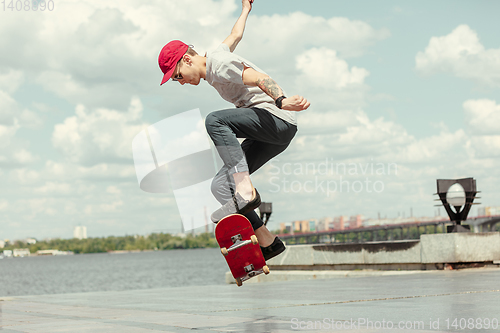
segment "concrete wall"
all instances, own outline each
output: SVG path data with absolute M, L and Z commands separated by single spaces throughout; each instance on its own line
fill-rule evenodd
M 441 262 L 445 263 L 476 262 L 495 261 L 500 259 L 500 233 L 496 232 L 490 232 L 486 233 L 459 233 L 445 234 L 421 235 L 422 255 L 422 263 L 432 263 Z
M 412 265 L 416 267 L 433 264 L 481 262 L 488 262 L 500 260 L 500 233 L 496 232 L 489 233 L 462 233 L 442 234 L 422 235 L 420 240 L 355 244 L 288 245 L 284 253 L 267 262 L 270 267 L 287 267 L 300 266 L 302 270 L 307 266 L 332 266 L 337 265 L 347 267 L 347 265 L 373 265 L 377 266 L 384 265 Z

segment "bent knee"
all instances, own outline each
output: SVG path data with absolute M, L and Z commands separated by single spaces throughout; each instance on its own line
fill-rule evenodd
M 216 127 L 221 125 L 220 120 L 220 118 L 214 113 L 216 112 L 211 112 L 213 113 L 208 114 L 205 120 L 205 126 L 208 132 L 210 133 L 211 130 Z
M 211 186 L 210 188 L 213 195 L 213 196 L 217 198 L 219 195 L 219 190 L 220 186 L 217 181 L 215 177 L 212 181 Z
M 221 183 L 220 179 L 217 179 L 217 177 L 212 181 L 211 186 L 211 190 L 212 194 L 219 203 L 223 204 L 227 202 L 228 198 L 227 198 L 229 194 L 227 193 L 229 192 L 228 188 L 224 187 L 224 183 Z

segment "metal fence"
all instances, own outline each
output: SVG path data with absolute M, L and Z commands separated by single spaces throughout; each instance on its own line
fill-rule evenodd
M 419 239 L 421 234 L 427 234 L 446 233 L 446 226 L 453 223 L 449 221 L 443 220 L 444 221 L 422 222 L 393 225 L 376 226 L 368 227 L 339 230 L 332 230 L 319 232 L 284 234 L 278 236 L 287 243 L 291 245 L 296 244 L 310 244 L 333 243 L 359 243 L 385 241 L 406 240 L 412 240 Z

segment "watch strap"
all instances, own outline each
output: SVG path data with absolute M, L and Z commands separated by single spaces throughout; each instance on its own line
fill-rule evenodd
M 275 102 L 276 106 L 280 109 L 282 109 L 282 100 L 286 98 L 284 95 L 279 97 L 275 100 Z

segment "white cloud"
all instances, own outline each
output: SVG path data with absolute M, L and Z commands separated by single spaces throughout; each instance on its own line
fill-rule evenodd
M 350 66 L 345 59 L 361 56 L 375 43 L 389 37 L 391 33 L 386 29 L 376 29 L 365 22 L 339 17 L 326 18 L 317 16 L 313 16 L 300 12 L 283 15 L 263 16 L 250 16 L 247 25 L 244 38 L 235 52 L 251 61 L 272 76 L 281 87 L 290 95 L 300 94 L 310 101 L 313 108 L 317 110 L 326 108 L 337 110 L 345 108 L 365 107 L 368 87 L 364 84 L 364 80 L 369 74 L 368 70 L 354 66 Z M 272 33 L 262 34 L 261 30 L 254 27 L 264 27 Z
M 483 99 L 477 100 L 468 100 L 463 103 L 463 107 L 465 111 L 465 119 L 470 129 L 471 133 L 476 134 L 491 135 L 500 133 L 500 104 L 496 104 L 495 100 Z
M 16 119 L 15 115 L 19 112 L 19 107 L 16 101 L 8 94 L 0 89 L 0 124 L 8 125 L 12 125 L 15 123 Z
M 18 90 L 19 86 L 23 83 L 24 79 L 24 75 L 22 71 L 10 68 L 6 69 L 0 71 L 0 89 L 10 94 L 11 94 Z
M 104 212 L 117 212 L 122 205 L 123 207 L 124 202 L 120 200 L 107 204 L 103 204 L 99 205 L 100 210 Z
M 285 15 L 261 16 L 250 16 L 248 22 L 244 39 L 238 47 L 243 53 L 252 55 L 252 59 L 267 60 L 274 66 L 287 61 L 290 54 L 300 54 L 312 47 L 323 47 L 336 50 L 342 58 L 360 56 L 373 44 L 390 36 L 390 32 L 386 29 L 375 29 L 366 22 L 340 17 L 325 18 L 320 16 L 313 16 L 300 12 L 296 12 Z M 263 34 L 260 27 L 265 27 L 266 31 L 273 33 Z M 256 49 L 255 45 L 260 45 Z
M 42 186 L 34 189 L 34 192 L 37 193 L 55 195 L 68 195 L 73 193 L 73 187 L 72 185 L 68 183 L 52 182 L 47 182 Z
M 470 147 L 477 158 L 500 157 L 500 105 L 495 102 L 497 101 L 486 99 L 480 99 L 476 100 L 468 100 L 463 103 L 466 123 L 471 135 Z
M 470 79 L 490 85 L 500 86 L 500 49 L 487 49 L 482 45 L 476 32 L 467 25 L 460 25 L 449 34 L 445 36 L 431 38 L 424 52 L 419 52 L 416 56 L 416 69 L 426 74 L 432 74 L 438 72 L 442 72 L 449 73 L 458 77 Z
M 0 124 L 7 125 L 13 127 L 17 124 L 21 127 L 35 128 L 41 126 L 43 122 L 41 118 L 35 113 L 27 109 L 23 109 L 16 100 L 12 97 L 10 93 L 0 90 Z
M 116 186 L 109 186 L 106 188 L 106 192 L 112 194 L 122 194 L 122 191 Z
M 27 149 L 28 144 L 24 142 L 15 139 L 18 133 L 21 128 L 38 128 L 43 122 L 41 118 L 35 113 L 29 110 L 23 109 L 18 105 L 17 101 L 12 98 L 10 94 L 0 90 L 0 166 L 9 168 L 28 164 L 36 161 L 36 156 Z M 0 75 L 0 80 L 6 77 Z
M 393 158 L 401 163 L 434 164 L 432 163 L 443 164 L 443 159 L 452 156 L 460 155 L 464 158 L 468 158 L 464 148 L 467 142 L 467 136 L 463 130 L 460 129 L 453 133 L 443 129 L 439 134 L 424 138 L 419 140 L 415 140 L 406 146 L 402 147 L 397 151 L 397 155 L 394 155 Z
M 22 165 L 23 164 L 28 164 L 34 162 L 37 158 L 30 152 L 24 149 L 22 149 L 13 153 L 14 160 L 18 163 Z
M 478 136 L 472 137 L 471 142 L 472 146 L 474 149 L 475 153 L 478 158 L 487 158 L 496 157 L 496 158 L 500 157 L 500 135 L 489 135 L 487 136 Z M 497 166 L 494 168 L 498 168 L 498 164 Z
M 153 85 L 157 90 L 162 76 L 157 64 L 157 56 L 162 46 L 172 39 L 183 39 L 202 47 L 211 46 L 214 36 L 220 35 L 221 41 L 226 37 L 221 31 L 230 32 L 233 11 L 238 7 L 234 0 L 213 1 L 209 0 L 201 2 L 196 0 L 176 1 L 151 1 L 147 3 L 136 1 L 121 1 L 113 3 L 92 0 L 83 2 L 71 0 L 57 4 L 57 11 L 48 16 L 37 13 L 27 13 L 21 16 L 6 15 L 0 23 L 0 31 L 5 32 L 0 44 L 0 71 L 8 70 L 11 77 L 16 77 L 15 83 L 11 83 L 12 89 L 27 75 L 39 85 L 74 104 L 80 103 L 93 107 L 100 106 L 121 108 L 131 94 L 149 94 Z M 0 80 L 0 89 L 4 80 Z
M 320 48 L 312 48 L 296 56 L 295 63 L 295 67 L 298 73 L 293 79 L 294 85 L 293 93 L 287 92 L 291 94 L 299 94 L 308 99 L 315 110 L 329 110 L 354 109 L 366 106 L 366 104 L 369 88 L 365 83 L 365 79 L 369 74 L 368 70 L 354 66 L 349 67 L 347 61 L 338 57 L 336 51 L 324 47 Z
M 359 109 L 355 111 L 346 109 L 338 112 L 305 112 L 299 119 L 299 132 L 291 147 L 286 150 L 287 157 L 295 161 L 303 160 L 310 161 L 317 160 L 321 161 L 327 158 L 333 158 L 337 161 L 345 161 L 350 159 L 363 158 L 368 156 L 382 158 L 387 161 L 395 162 L 399 160 L 396 153 L 417 140 L 408 134 L 405 128 L 394 122 L 379 118 L 372 121 L 363 110 Z
M 278 165 L 285 163 L 297 163 L 303 166 L 307 163 L 318 165 L 327 161 L 333 164 L 339 164 L 360 163 L 364 168 L 366 164 L 373 165 L 377 169 L 379 163 L 384 163 L 386 170 L 389 163 L 398 169 L 397 174 L 367 175 L 370 181 L 382 180 L 389 190 L 397 192 L 398 188 L 411 186 L 422 189 L 423 183 L 429 178 L 446 176 L 451 177 L 449 173 L 456 170 L 465 171 L 474 166 L 474 152 L 470 149 L 471 137 L 462 129 L 451 132 L 443 126 L 438 134 L 422 138 L 417 138 L 412 135 L 401 125 L 383 118 L 370 119 L 364 111 L 360 110 L 354 111 L 344 110 L 339 112 L 319 113 L 310 112 L 310 116 L 301 116 L 300 130 L 291 146 L 281 155 L 277 157 Z M 257 182 L 269 183 L 269 179 L 272 174 L 273 167 L 269 165 L 263 167 L 264 173 L 256 177 Z M 364 181 L 365 175 L 358 171 L 354 176 Z M 328 175 L 323 180 L 339 181 L 338 174 L 335 179 Z M 317 200 L 326 200 L 321 193 L 315 193 Z M 364 198 L 372 200 L 369 193 L 363 192 Z M 293 175 L 291 179 L 300 180 L 300 176 Z M 460 161 L 460 168 L 456 166 L 456 161 Z
M 134 136 L 143 129 L 145 125 L 141 123 L 142 111 L 142 105 L 139 99 L 133 98 L 127 112 L 123 112 L 101 108 L 89 111 L 82 105 L 77 106 L 74 116 L 65 119 L 63 123 L 55 125 L 52 140 L 54 147 L 61 151 L 70 162 L 90 166 L 107 162 L 118 163 L 130 163 L 131 155 L 131 143 Z
M 353 66 L 350 70 L 346 61 L 337 57 L 337 52 L 334 50 L 324 48 L 313 48 L 301 54 L 296 57 L 296 67 L 301 73 L 296 80 L 314 88 L 319 87 L 330 90 L 332 89 L 339 90 L 350 86 L 363 84 L 365 78 L 370 74 L 365 68 L 360 68 Z
M 10 181 L 20 185 L 30 185 L 36 183 L 40 178 L 40 172 L 31 169 L 25 168 L 18 168 L 18 169 L 11 170 L 9 179 Z
M 180 39 L 195 45 L 200 54 L 217 46 L 227 37 L 239 13 L 240 3 L 234 0 L 213 1 L 209 0 L 162 1 L 158 0 L 146 3 L 137 1 L 123 1 L 112 3 L 92 0 L 82 2 L 72 0 L 58 4 L 57 10 L 66 15 L 41 15 L 31 12 L 19 17 L 7 16 L 0 23 L 0 31 L 8 32 L 0 42 L 0 49 L 4 50 L 0 56 L 0 73 L 5 71 L 12 80 L 0 80 L 0 90 L 4 81 L 13 91 L 27 77 L 47 90 L 75 104 L 82 104 L 92 107 L 122 108 L 130 95 L 150 94 L 153 86 L 158 90 L 161 74 L 157 64 L 157 56 L 162 46 L 172 39 Z M 325 18 L 297 12 L 291 14 L 267 16 L 250 15 L 244 39 L 236 52 L 254 62 L 261 68 L 285 76 L 295 63 L 290 54 L 302 53 L 313 47 L 324 47 L 335 50 L 343 58 L 362 55 L 373 44 L 388 37 L 388 29 L 376 29 L 365 22 L 339 17 Z M 263 27 L 272 34 L 262 34 Z
M 12 139 L 15 135 L 17 131 L 20 127 L 16 121 L 12 126 L 7 126 L 0 124 L 0 147 L 3 148 L 9 146 L 10 143 Z
M 60 181 L 75 181 L 79 180 L 92 181 L 118 181 L 122 182 L 128 180 L 137 185 L 134 166 L 132 161 L 128 164 L 121 164 L 101 163 L 90 166 L 83 166 L 66 161 L 64 162 L 60 162 L 49 160 L 45 164 L 45 168 L 41 171 L 47 179 L 52 179 Z
M 298 118 L 299 124 L 299 135 L 308 134 L 328 134 L 344 132 L 347 127 L 355 125 L 359 122 L 357 118 L 358 112 L 348 110 L 323 112 L 315 111 L 315 109 L 300 113 Z

